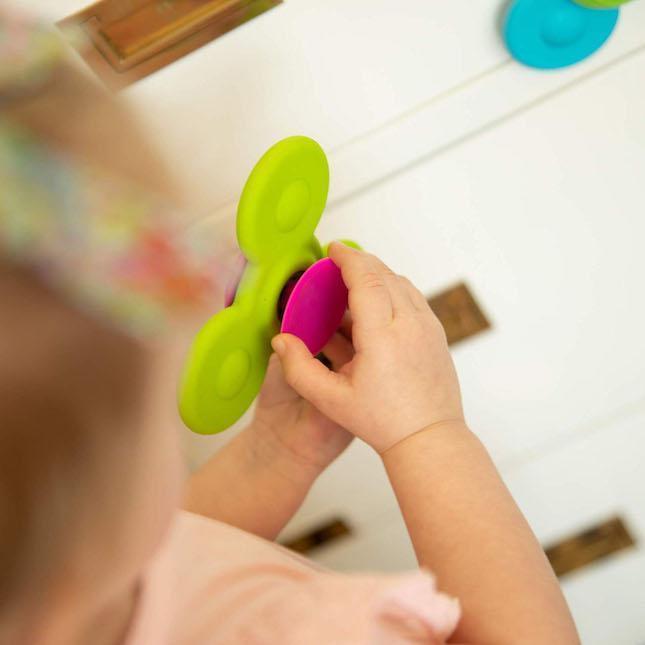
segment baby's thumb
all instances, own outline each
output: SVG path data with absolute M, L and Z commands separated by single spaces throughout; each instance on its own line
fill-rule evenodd
M 325 413 L 337 402 L 342 393 L 343 386 L 338 375 L 332 372 L 311 354 L 305 344 L 298 337 L 288 334 L 281 334 L 272 339 L 272 347 L 280 359 L 286 381 L 297 393 Z

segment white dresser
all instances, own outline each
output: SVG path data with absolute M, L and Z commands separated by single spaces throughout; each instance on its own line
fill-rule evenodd
M 645 0 L 624 6 L 616 34 L 599 53 L 574 68 L 545 74 L 511 62 L 498 34 L 501 0 L 404 0 L 287 0 L 284 4 L 124 91 L 198 203 L 212 216 L 203 226 L 229 216 L 248 171 L 267 146 L 288 134 L 306 134 L 318 140 L 329 153 L 332 171 L 331 201 L 319 230 L 321 239 L 353 237 L 431 294 L 464 279 L 493 323 L 493 329 L 454 348 L 470 424 L 489 447 L 508 484 L 541 540 L 547 544 L 614 514 L 622 515 L 638 540 L 645 539 L 645 229 Z M 319 561 L 340 569 L 396 569 L 415 566 L 413 555 L 392 495 L 377 459 L 357 444 L 322 477 L 286 534 L 292 536 L 336 514 L 350 521 L 357 535 L 317 553 Z M 586 645 L 634 645 L 645 641 L 645 549 L 636 548 L 566 577 L 562 582 Z M 202 461 L 223 439 L 192 437 L 186 442 L 193 464 Z M 84 1 L 61 1 L 46 8 L 55 19 L 85 6 Z

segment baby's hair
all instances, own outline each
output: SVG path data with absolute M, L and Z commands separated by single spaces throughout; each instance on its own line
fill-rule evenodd
M 10 618 L 18 612 L 37 611 L 52 589 L 52 581 L 73 579 L 79 548 L 91 541 L 91 530 L 109 530 L 109 522 L 119 511 L 113 507 L 131 483 L 125 474 L 136 471 L 127 462 L 137 450 L 137 432 L 131 435 L 147 367 L 147 352 L 136 340 L 73 307 L 28 269 L 9 262 L 0 252 L 0 642 L 16 642 L 16 637 L 7 635 L 7 625 L 30 622 L 28 614 Z M 0 103 L 0 117 L 27 129 L 42 141 L 75 157 L 79 162 L 100 165 L 162 195 L 172 196 L 176 193 L 164 164 L 142 135 L 128 109 L 71 61 L 62 59 L 42 85 Z
M 172 176 L 158 152 L 141 130 L 141 123 L 132 113 L 127 104 L 118 99 L 70 61 L 64 59 L 51 73 L 49 80 L 31 93 L 5 103 L 0 102 L 0 115 L 38 134 L 43 140 L 75 157 L 109 169 L 144 187 L 172 198 L 178 198 L 179 193 L 173 181 Z
M 72 555 L 91 534 L 92 521 L 87 519 L 98 511 L 108 516 L 112 510 L 102 506 L 116 488 L 127 487 L 128 453 L 136 451 L 137 436 L 125 436 L 132 432 L 146 363 L 144 350 L 132 339 L 72 308 L 27 270 L 0 260 L 0 474 L 0 625 L 7 625 L 12 613 L 46 601 L 53 579 L 62 573 L 73 578 Z M 6 642 L 0 626 L 0 641 Z

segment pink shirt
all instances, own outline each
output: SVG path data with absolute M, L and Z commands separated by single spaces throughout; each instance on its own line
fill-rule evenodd
M 199 644 L 288 645 L 350 644 L 399 645 L 411 643 L 444 644 L 457 625 L 460 613 L 458 602 L 438 592 L 433 577 L 424 571 L 401 575 L 347 575 L 331 572 L 275 544 L 216 521 L 182 511 L 178 515 L 167 539 L 152 563 L 144 580 L 139 608 L 125 645 Z

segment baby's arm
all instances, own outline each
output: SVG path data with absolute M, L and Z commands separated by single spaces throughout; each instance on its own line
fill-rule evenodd
M 341 269 L 350 293 L 350 309 L 354 320 L 353 341 L 357 356 L 338 373 L 331 373 L 309 355 L 301 341 L 291 336 L 280 336 L 274 342 L 290 383 L 325 413 L 371 445 L 381 455 L 400 504 L 420 563 L 436 572 L 442 589 L 460 598 L 464 617 L 454 637 L 455 642 L 507 644 L 573 644 L 579 642 L 571 616 L 553 573 L 537 541 L 498 474 L 484 447 L 465 425 L 457 379 L 442 328 L 420 292 L 374 257 L 335 243 L 329 254 Z
M 301 463 L 269 434 L 252 424 L 241 432 L 190 478 L 187 487 L 184 506 L 187 510 L 218 520 L 269 539 L 275 539 L 279 533 L 300 506 L 318 474 L 318 470 Z
M 185 504 L 186 509 L 244 529 L 269 539 L 274 539 L 299 507 L 317 476 L 346 448 L 353 436 L 322 414 L 300 396 L 286 383 L 280 363 L 274 355 L 270 361 L 267 376 L 257 403 L 252 423 L 219 452 L 200 470 L 192 476 L 188 483 Z M 341 369 L 353 356 L 352 344 L 339 332 L 323 351 L 336 369 Z
M 414 435 L 387 451 L 382 457 L 399 502 L 420 563 L 435 572 L 443 590 L 461 598 L 463 618 L 454 636 L 455 642 L 508 644 L 515 643 L 575 644 L 579 642 L 570 614 L 546 558 L 525 520 L 499 476 L 484 447 L 464 424 L 447 424 Z

